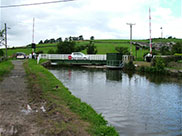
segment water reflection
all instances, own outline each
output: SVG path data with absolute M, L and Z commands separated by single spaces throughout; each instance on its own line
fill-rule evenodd
M 182 84 L 182 78 L 181 77 L 177 77 L 165 75 L 158 74 L 160 75 L 156 74 L 141 74 L 139 75 L 144 76 L 151 82 L 152 82 L 156 84 L 169 83 L 173 83 Z
M 107 80 L 120 81 L 122 80 L 122 71 L 118 70 L 106 70 L 106 76 Z
M 182 136 L 182 85 L 178 82 L 171 82 L 169 78 L 163 77 L 152 77 L 142 76 L 135 74 L 127 74 L 117 70 L 101 70 L 89 69 L 67 68 L 62 68 L 58 70 L 50 70 L 56 77 L 62 81 L 65 86 L 69 88 L 72 94 L 80 98 L 84 101 L 91 105 L 98 113 L 102 113 L 105 118 L 111 124 L 117 129 L 121 136 Z

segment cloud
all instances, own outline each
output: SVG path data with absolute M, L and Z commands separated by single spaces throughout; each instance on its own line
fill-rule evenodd
M 5 21 L 11 29 L 8 32 L 8 39 L 11 46 L 21 45 L 25 45 L 31 43 L 32 39 L 32 26 L 33 18 L 35 18 L 35 41 L 38 42 L 41 40 L 52 38 L 75 36 L 83 35 L 87 39 L 93 35 L 97 39 L 112 39 L 117 38 L 124 39 L 129 38 L 129 26 L 125 24 L 128 22 L 135 23 L 137 24 L 133 28 L 133 38 L 138 39 L 144 39 L 149 37 L 149 12 L 148 14 L 149 7 L 151 7 L 152 21 L 152 37 L 160 37 L 160 27 L 162 26 L 164 29 L 164 36 L 168 36 L 171 35 L 176 37 L 181 38 L 181 19 L 176 17 L 174 14 L 173 7 L 164 6 L 162 5 L 168 1 L 160 0 L 113 0 L 112 1 L 106 0 L 76 0 L 72 2 L 65 2 L 53 4 L 34 6 L 13 8 L 1 9 L 2 18 L 1 21 L 1 29 Z M 5 0 L 2 5 L 30 3 L 30 0 Z M 31 3 L 44 2 L 51 0 L 31 0 Z

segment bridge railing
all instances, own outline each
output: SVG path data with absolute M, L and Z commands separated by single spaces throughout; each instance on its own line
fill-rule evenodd
M 106 55 L 85 55 L 89 57 L 87 58 L 90 60 L 106 60 Z
M 65 60 L 69 58 L 67 57 L 71 55 L 67 54 L 39 54 L 38 58 L 39 56 L 41 60 L 42 59 L 46 59 L 55 60 L 59 59 L 60 60 Z
M 68 60 L 68 57 L 72 54 L 39 54 L 38 58 L 37 59 L 37 63 L 39 63 L 40 59 L 56 60 Z M 88 56 L 88 60 L 106 60 L 106 55 L 85 55 Z

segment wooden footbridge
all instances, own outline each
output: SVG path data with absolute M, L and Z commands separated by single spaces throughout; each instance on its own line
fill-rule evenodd
M 115 56 L 119 56 L 117 55 L 113 55 L 115 54 L 119 54 L 117 53 L 110 53 L 112 54 L 102 55 L 86 55 L 87 57 L 87 59 L 70 59 L 70 54 L 39 54 L 37 59 L 37 63 L 39 63 L 40 59 L 45 59 L 50 60 L 52 65 L 62 65 L 60 64 L 65 65 L 105 65 L 110 68 L 119 68 L 123 67 L 122 58 L 122 56 L 118 57 L 112 57 Z

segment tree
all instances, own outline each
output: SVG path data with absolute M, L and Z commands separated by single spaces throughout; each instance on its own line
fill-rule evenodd
M 67 39 L 66 37 L 64 41 L 68 41 L 68 37 Z
M 69 41 L 73 41 L 73 38 L 71 36 L 67 39 L 69 39 Z
M 122 54 L 123 55 L 129 55 L 129 52 L 127 47 L 115 47 L 115 49 L 117 52 Z
M 39 43 L 39 44 L 43 44 L 43 43 L 42 39 Z
M 74 41 L 78 41 L 80 39 L 77 37 L 72 37 L 73 42 Z
M 182 53 L 182 42 L 177 42 L 176 44 L 172 46 L 172 54 L 178 53 Z
M 94 36 L 91 36 L 90 39 L 92 42 L 94 40 Z
M 94 44 L 94 36 L 91 36 L 90 39 L 90 43 L 88 45 L 87 50 L 87 54 L 96 54 L 97 52 L 96 46 Z
M 174 37 L 170 36 L 169 35 L 168 39 L 172 39 Z
M 160 53 L 163 55 L 170 55 L 169 47 L 167 46 L 162 46 L 160 49 Z
M 75 51 L 75 47 L 76 43 L 73 41 L 66 41 L 62 42 L 59 42 L 57 45 L 57 53 L 62 54 L 70 54 Z
M 87 54 L 96 54 L 97 52 L 96 45 L 95 47 L 92 43 L 92 45 L 88 45 L 87 50 Z
M 75 49 L 75 52 L 81 52 L 81 51 L 86 49 L 88 47 L 86 45 L 82 45 L 78 46 L 78 44 Z
M 77 38 L 80 40 L 84 40 L 83 36 L 81 35 Z
M 62 38 L 60 36 L 57 40 L 56 38 L 56 42 L 62 42 Z
M 44 42 L 45 44 L 50 42 L 49 41 L 47 38 Z
M 57 41 L 53 38 L 49 40 L 49 43 L 55 43 Z

